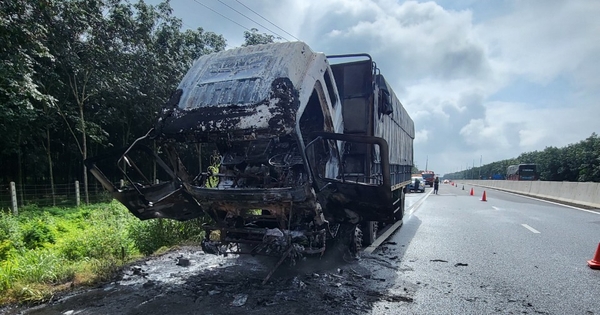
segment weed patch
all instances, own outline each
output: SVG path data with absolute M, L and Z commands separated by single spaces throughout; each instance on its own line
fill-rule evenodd
M 134 243 L 136 248 L 144 255 L 149 255 L 162 247 L 170 247 L 191 239 L 200 239 L 204 234 L 203 224 L 207 221 L 203 218 L 182 222 L 165 219 L 160 219 L 143 221 L 130 225 L 128 230 L 130 237 Z
M 34 205 L 21 208 L 20 214 L 16 216 L 9 213 L 0 213 L 0 304 L 11 302 L 31 303 L 47 300 L 58 290 L 69 288 L 74 285 L 90 285 L 110 279 L 121 265 L 145 255 L 151 254 L 160 248 L 169 247 L 186 242 L 191 242 L 201 239 L 204 232 L 202 227 L 206 219 L 197 219 L 184 222 L 163 219 L 140 221 L 128 212 L 119 202 L 114 202 L 71 208 L 52 207 L 48 208 L 40 208 Z

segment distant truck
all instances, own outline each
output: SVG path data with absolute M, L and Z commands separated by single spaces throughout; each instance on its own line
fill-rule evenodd
M 304 255 L 319 254 L 332 247 L 340 250 L 342 255 L 356 255 L 360 247 L 374 242 L 378 226 L 402 219 L 405 205 L 405 187 L 410 183 L 413 156 L 414 123 L 368 54 L 326 56 L 314 52 L 302 41 L 243 47 L 202 56 L 195 62 L 165 105 L 154 128 L 127 148 L 115 153 L 88 159 L 86 164 L 94 176 L 139 219 L 165 218 L 187 220 L 207 215 L 213 220 L 205 226 L 206 237 L 202 243 L 204 251 L 215 254 L 244 253 L 296 259 Z M 112 183 L 124 177 L 124 187 Z
M 425 181 L 427 186 L 433 187 L 434 185 L 435 173 L 432 171 L 423 171 L 422 174 L 421 174 Z
M 520 164 L 516 165 L 511 165 L 507 167 L 506 178 L 507 180 L 526 181 L 534 181 L 539 179 L 537 168 L 537 164 Z

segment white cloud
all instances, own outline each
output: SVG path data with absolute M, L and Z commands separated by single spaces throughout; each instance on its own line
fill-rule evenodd
M 429 130 L 425 129 L 421 129 L 423 130 L 417 130 L 415 134 L 414 144 L 417 145 L 420 143 L 422 143 L 427 142 L 427 141 L 429 137 Z
M 429 2 L 385 0 L 281 0 L 242 0 L 245 4 L 309 44 L 314 50 L 332 54 L 366 52 L 371 54 L 414 120 L 417 132 L 415 143 L 415 161 L 422 166 L 428 156 L 429 168 L 443 172 L 455 171 L 481 157 L 486 162 L 515 157 L 524 151 L 541 150 L 548 146 L 562 146 L 585 139 L 593 132 L 599 132 L 600 100 L 600 43 L 597 39 L 600 32 L 600 1 L 574 0 L 570 1 L 538 0 L 498 2 L 470 0 Z M 224 34 L 230 46 L 243 43 L 243 29 L 187 1 L 171 1 L 177 15 L 183 17 L 185 23 Z M 218 3 L 209 1 L 208 5 L 234 16 Z M 258 27 L 238 16 L 240 24 Z
M 543 84 L 547 83 L 555 77 L 565 73 L 573 77 L 575 83 L 585 85 L 589 83 L 591 78 L 597 84 L 597 75 L 590 76 L 600 70 L 600 64 L 597 57 L 600 52 L 600 45 L 597 39 L 600 32 L 600 24 L 597 19 L 600 12 L 600 2 L 594 1 L 541 1 L 517 1 L 515 9 L 511 14 L 484 23 L 477 28 L 478 35 L 490 47 L 490 58 L 494 58 L 508 72 L 526 76 L 533 81 Z
M 329 2 L 324 6 L 321 2 L 313 2 L 304 24 L 309 26 L 309 33 L 302 36 L 318 50 L 334 53 L 365 51 L 373 55 L 383 71 L 394 81 L 405 80 L 412 82 L 428 78 L 447 80 L 469 79 L 487 76 L 489 67 L 484 57 L 484 47 L 474 36 L 470 11 L 450 12 L 432 2 L 420 3 L 411 0 L 400 4 L 394 1 L 364 2 L 340 1 Z M 344 21 L 333 26 L 329 23 L 318 23 L 324 17 L 322 12 L 330 12 L 325 19 Z M 337 9 L 329 11 L 328 7 Z

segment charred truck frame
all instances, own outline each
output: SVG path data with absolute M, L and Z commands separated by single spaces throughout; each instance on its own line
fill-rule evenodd
M 378 225 L 402 220 L 405 198 L 404 189 L 410 182 L 413 159 L 414 123 L 368 54 L 326 56 L 313 52 L 305 43 L 293 42 L 237 48 L 200 57 L 185 76 L 165 106 L 155 127 L 129 147 L 118 152 L 89 159 L 85 162 L 92 173 L 112 195 L 140 219 L 165 218 L 185 220 L 207 215 L 212 219 L 202 245 L 206 252 L 218 254 L 243 253 L 270 255 L 293 259 L 303 255 L 320 254 L 333 245 L 345 254 L 356 254 L 362 245 L 373 243 Z M 113 184 L 110 179 L 124 178 L 124 185 Z M 202 157 L 206 160 L 207 150 L 211 157 L 208 168 Z

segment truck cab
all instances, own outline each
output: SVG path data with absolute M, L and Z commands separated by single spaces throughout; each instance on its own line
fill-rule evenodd
M 426 185 L 432 187 L 434 186 L 435 174 L 433 171 L 423 171 L 421 175 L 425 181 Z

